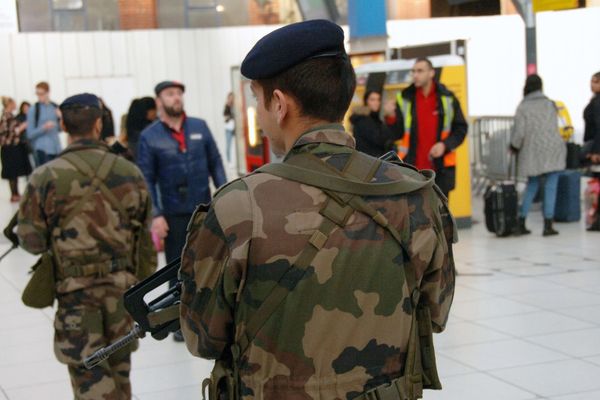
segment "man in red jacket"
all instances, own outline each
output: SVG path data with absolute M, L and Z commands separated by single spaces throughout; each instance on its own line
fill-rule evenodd
M 436 173 L 436 183 L 446 196 L 455 188 L 456 149 L 463 141 L 466 135 L 468 127 L 463 115 L 460 105 L 454 94 L 443 85 L 435 80 L 435 70 L 430 60 L 426 58 L 418 58 L 412 69 L 413 84 L 397 95 L 395 107 L 386 107 L 386 121 L 392 128 L 404 131 L 398 150 L 399 156 L 406 162 L 415 166 L 419 169 L 433 169 Z

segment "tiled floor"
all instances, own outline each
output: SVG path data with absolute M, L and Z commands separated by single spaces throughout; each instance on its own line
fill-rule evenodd
M 425 393 L 425 399 L 464 400 L 527 400 L 531 399 L 580 400 L 600 399 L 600 233 L 586 233 L 581 224 L 558 224 L 559 237 L 541 238 L 541 217 L 534 214 L 528 223 L 535 234 L 520 238 L 497 239 L 486 232 L 481 223 L 472 229 L 460 231 L 461 240 L 455 249 L 458 272 L 456 296 L 447 330 L 436 337 L 439 370 L 444 387 L 443 391 Z M 52 348 L 52 310 L 38 311 L 24 307 L 20 301 L 20 292 L 27 280 L 26 270 L 35 258 L 18 249 L 10 255 L 0 265 L 0 399 L 72 399 L 65 366 L 55 361 Z M 190 356 L 183 345 L 169 339 L 159 342 L 148 338 L 141 341 L 141 347 L 133 356 L 132 380 L 135 397 L 140 400 L 200 399 L 200 381 L 209 374 L 211 363 Z M 5 225 L 15 208 L 9 205 L 5 182 L 0 183 L 0 228 Z M 9 247 L 3 237 L 0 241 L 0 253 Z

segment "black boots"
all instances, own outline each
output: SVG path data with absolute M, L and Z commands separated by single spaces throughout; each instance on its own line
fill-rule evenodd
M 514 234 L 517 236 L 526 235 L 531 233 L 531 231 L 526 228 L 525 223 L 525 218 L 523 217 L 519 217 L 518 220 L 518 224 L 515 230 Z
M 544 225 L 543 236 L 548 236 L 555 235 L 559 234 L 559 232 L 555 230 L 554 230 L 552 225 L 553 221 L 552 219 L 544 219 Z

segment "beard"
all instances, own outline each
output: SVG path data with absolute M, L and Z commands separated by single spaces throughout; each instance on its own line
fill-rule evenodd
M 177 118 L 183 115 L 183 107 L 180 103 L 179 105 L 175 105 L 171 107 L 169 107 L 165 105 L 163 107 L 166 114 L 171 117 L 176 118 Z

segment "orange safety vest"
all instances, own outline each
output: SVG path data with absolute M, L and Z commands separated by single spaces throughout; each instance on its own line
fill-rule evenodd
M 403 98 L 401 93 L 397 93 L 397 101 L 403 116 L 404 124 L 404 136 L 396 142 L 398 156 L 402 159 L 404 159 L 408 153 L 410 148 L 410 138 L 413 120 L 412 108 L 413 104 L 412 102 Z M 441 136 L 442 141 L 449 137 L 454 116 L 453 98 L 450 96 L 440 95 L 444 114 Z M 456 152 L 453 150 L 445 154 L 443 159 L 444 167 L 456 167 Z

